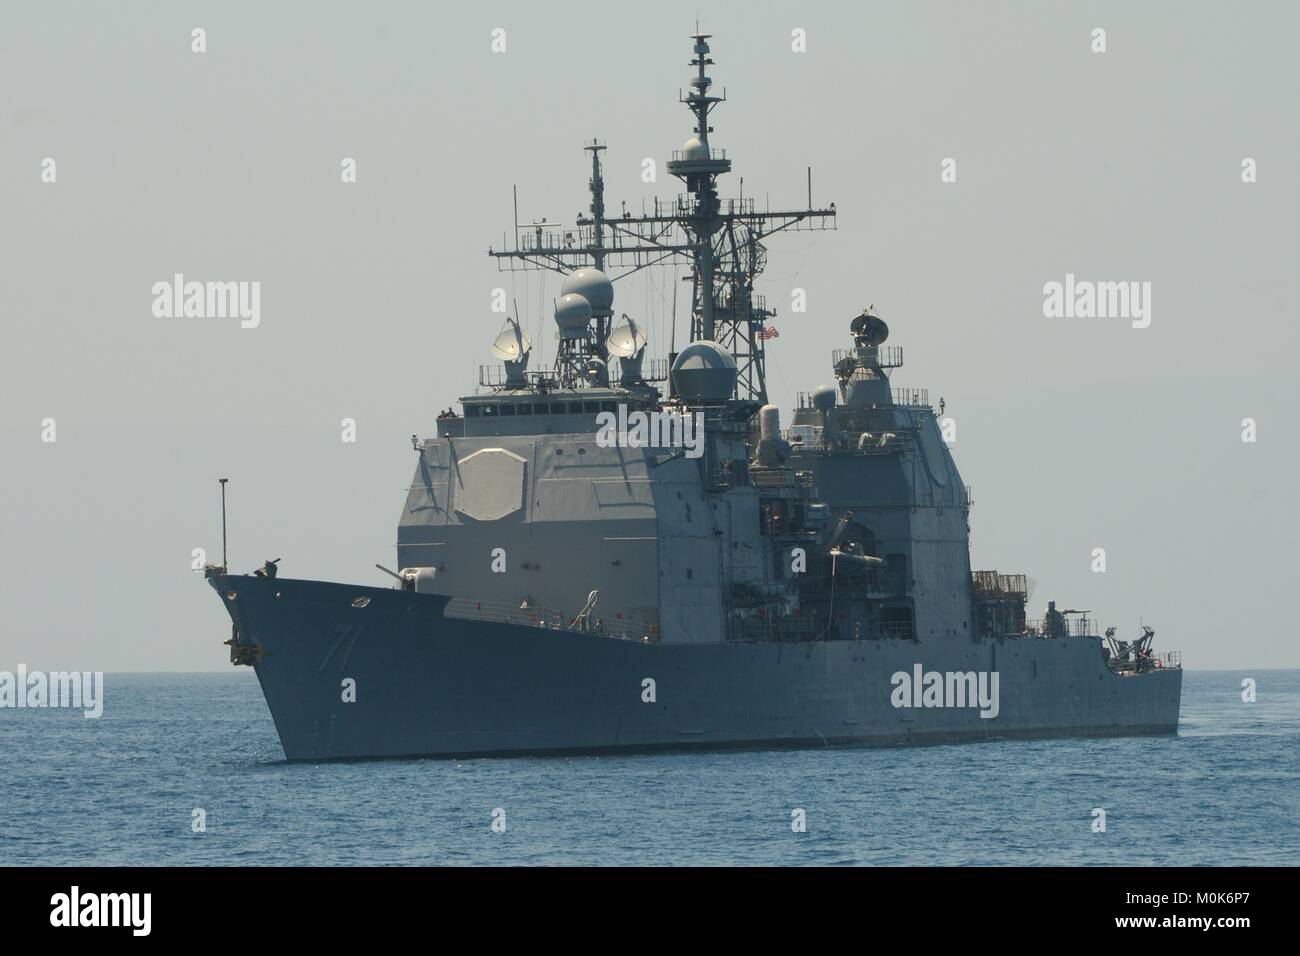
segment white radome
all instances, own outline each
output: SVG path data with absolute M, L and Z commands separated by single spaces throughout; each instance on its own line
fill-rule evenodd
M 555 320 L 559 328 L 561 337 L 566 339 L 579 338 L 587 334 L 593 311 L 591 304 L 584 296 L 576 293 L 568 293 L 561 296 L 556 305 L 555 312 Z
M 709 151 L 707 146 L 697 137 L 693 137 L 684 144 L 682 151 L 685 159 L 690 160 L 709 159 Z
M 716 342 L 705 340 L 697 340 L 682 350 L 673 363 L 671 372 L 676 393 L 688 402 L 721 402 L 731 397 L 738 374 L 736 363 L 728 351 Z
M 567 276 L 561 286 L 562 297 L 574 293 L 585 298 L 588 302 L 593 315 L 611 315 L 614 292 L 612 283 L 602 271 L 591 267 L 583 267 Z

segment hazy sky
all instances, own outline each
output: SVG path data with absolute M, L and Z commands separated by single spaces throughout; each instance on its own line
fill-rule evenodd
M 585 139 L 605 140 L 610 211 L 680 191 L 661 165 L 692 133 L 683 105 L 695 19 L 714 34 L 711 75 L 730 98 L 713 113 L 713 141 L 735 161 L 724 190 L 798 204 L 812 164 L 814 201 L 838 205 L 839 231 L 772 238 L 762 291 L 778 311 L 768 379 L 778 404 L 830 379 L 829 350 L 848 345 L 847 319 L 873 302 L 908 359 L 893 381 L 928 388 L 957 421 L 956 461 L 974 492 L 973 565 L 1032 576 L 1034 614 L 1050 597 L 1136 635 L 1141 619 L 1191 667 L 1300 666 L 1294 607 L 1297 528 L 1296 239 L 1300 7 L 1285 3 L 874 3 L 120 4 L 8 2 L 0 33 L 0 426 L 3 430 L 0 669 L 226 670 L 227 614 L 190 565 L 192 548 L 221 555 L 217 476 L 230 476 L 231 562 L 240 571 L 277 556 L 286 575 L 381 584 L 414 462 L 407 436 L 432 433 L 435 413 L 471 389 L 502 319 L 488 308 L 493 287 L 510 289 L 548 356 L 554 347 L 542 310 L 559 281 L 501 275 L 484 253 L 511 226 L 511 184 L 519 184 L 520 218 L 569 221 L 588 203 Z M 151 286 L 180 272 L 190 279 L 261 282 L 261 325 L 244 330 L 237 319 L 155 318 Z M 1127 319 L 1045 319 L 1042 286 L 1066 277 L 1152 283 L 1151 326 L 1136 330 Z M 616 307 L 644 320 L 663 354 L 670 278 L 620 283 Z M 661 162 L 659 183 L 640 182 L 642 158 Z M 340 182 L 342 158 L 356 158 L 358 182 Z M 792 289 L 807 290 L 808 312 L 790 313 Z M 357 420 L 358 442 L 340 441 L 342 418 Z M 206 29 L 207 53 L 191 53 L 192 28 Z M 1107 549 L 1107 573 L 1090 570 L 1095 547 Z M 940 163 L 955 158 L 957 182 L 940 182 Z M 1241 441 L 1244 417 L 1257 419 L 1258 441 Z M 1245 157 L 1257 161 L 1257 183 L 1241 182 Z M 506 53 L 491 52 L 492 29 L 505 29 Z M 792 30 L 806 30 L 807 52 L 791 51 Z M 44 159 L 56 160 L 56 183 L 41 182 Z M 1106 29 L 1106 53 L 1091 52 L 1096 27 Z M 57 442 L 41 441 L 45 418 L 55 419 Z

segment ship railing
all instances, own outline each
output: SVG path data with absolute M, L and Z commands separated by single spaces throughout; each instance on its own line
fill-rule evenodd
M 868 432 L 860 429 L 844 429 L 838 432 L 838 440 L 829 450 L 842 454 L 881 455 L 893 455 L 908 449 L 918 436 L 919 430 L 912 427 L 901 426 L 890 430 L 880 430 Z M 821 448 L 822 428 L 816 425 L 794 425 L 782 430 L 782 437 L 792 445 L 804 448 Z M 863 441 L 864 434 L 869 436 Z
M 751 483 L 756 487 L 763 488 L 793 487 L 795 483 L 795 470 L 791 468 L 751 468 L 749 474 Z
M 911 621 L 889 621 L 876 623 L 870 630 L 877 632 L 876 636 L 881 638 L 904 639 L 912 639 L 914 635 Z
M 672 161 L 676 162 L 697 161 L 720 161 L 726 159 L 726 149 L 709 147 L 707 151 L 700 147 L 690 150 L 672 150 Z M 751 198 L 748 202 L 753 203 Z
M 986 593 L 1025 596 L 1027 592 L 1027 579 L 1025 575 L 1009 575 L 1001 574 L 995 571 L 972 571 L 972 583 L 977 593 Z
M 1072 618 L 1067 617 L 1066 630 L 1070 636 L 1085 637 L 1099 637 L 1095 620 L 1087 616 L 1080 616 Z
M 914 387 L 894 386 L 891 391 L 891 395 L 894 406 L 912 408 L 931 408 L 927 388 Z M 814 408 L 812 397 L 812 393 L 800 391 L 796 393 L 796 410 L 805 410 Z
M 757 617 L 733 618 L 728 629 L 728 640 L 733 643 L 767 643 L 811 641 L 824 637 L 826 633 L 826 621 L 812 617 L 788 616 L 776 617 Z
M 644 361 L 639 380 L 623 382 L 621 365 L 611 366 L 610 385 L 618 387 L 628 387 L 636 384 L 667 381 L 669 374 L 668 361 L 662 357 Z M 559 389 L 560 384 L 553 370 L 526 371 L 518 385 L 519 390 L 528 389 L 551 391 Z M 479 387 L 498 389 L 511 384 L 506 369 L 499 365 L 480 365 L 478 379 Z
M 574 631 L 621 639 L 641 641 L 654 641 L 658 639 L 658 625 L 641 617 L 618 612 L 601 613 L 582 620 L 559 609 L 543 606 L 522 606 L 507 602 L 487 601 L 453 597 L 447 604 L 443 615 L 453 618 L 528 626 L 544 630 L 557 630 Z
M 912 497 L 912 504 L 921 507 L 969 509 L 972 502 L 965 496 L 964 490 L 949 485 L 935 488 L 920 487 L 915 490 Z
M 480 601 L 453 597 L 448 603 L 444 612 L 445 616 L 466 619 L 536 626 L 540 628 L 549 628 L 557 625 L 556 611 L 550 608 L 535 606 L 526 607 L 505 602 Z
M 773 315 L 767 311 L 765 296 L 753 292 L 747 299 L 742 295 L 738 297 L 732 294 L 731 289 L 726 289 L 714 297 L 715 318 L 721 318 L 725 316 L 728 320 L 752 318 L 754 328 L 760 328 L 762 315 Z
M 671 199 L 663 200 L 657 198 L 654 202 L 654 216 L 658 218 L 674 218 L 689 217 L 695 214 L 696 201 L 693 194 L 682 193 Z M 752 197 L 718 199 L 718 210 L 721 215 L 734 216 L 754 215 L 756 211 L 755 201 Z
M 803 489 L 813 488 L 815 476 L 812 471 L 789 468 L 755 468 L 749 469 L 749 477 L 752 485 L 759 488 L 772 488 L 791 487 Z
M 852 431 L 844 433 L 846 449 L 862 455 L 884 455 L 895 454 L 910 447 L 917 433 L 916 429 L 900 428 L 896 430 L 874 432 Z
M 575 227 L 557 230 L 547 229 L 539 229 L 534 226 L 520 224 L 517 245 L 523 251 L 535 251 L 561 249 L 573 249 L 575 253 L 585 254 L 585 247 L 589 245 L 589 231 L 580 227 Z
M 912 407 L 930 407 L 927 388 L 896 387 L 892 389 L 894 405 Z
M 875 347 L 867 347 L 861 350 L 864 354 L 863 362 L 869 367 L 873 364 L 880 368 L 897 368 L 903 366 L 903 348 L 896 346 L 879 346 Z M 858 363 L 859 349 L 841 349 L 832 350 L 832 366 L 838 368 L 841 363 L 847 362 Z
M 1142 674 L 1164 669 L 1182 670 L 1182 656 L 1180 651 L 1171 651 L 1158 654 L 1151 653 L 1139 654 L 1130 654 L 1123 658 L 1117 658 L 1107 652 L 1107 665 L 1113 672 L 1123 675 Z
M 786 643 L 845 640 L 912 639 L 914 635 L 910 621 L 893 622 L 877 621 L 873 622 L 837 620 L 829 625 L 824 614 L 816 615 L 810 614 L 806 616 L 783 615 L 774 617 L 734 619 L 730 622 L 728 641 L 732 643 Z
M 1098 634 L 1095 620 L 1086 616 L 1066 616 L 1063 622 L 1063 636 L 1097 638 Z M 1048 637 L 1052 636 L 1047 632 L 1045 618 L 1026 619 L 1025 628 L 1026 636 L 1039 637 Z
M 507 375 L 506 370 L 503 366 L 479 365 L 479 386 L 484 387 L 498 388 L 507 385 Z M 553 371 L 539 370 L 523 373 L 524 384 L 530 388 L 553 389 L 557 388 L 559 384 Z
M 640 381 L 645 382 L 658 382 L 667 381 L 669 377 L 669 367 L 667 359 L 663 358 L 646 359 L 642 365 Z M 621 362 L 611 366 L 611 385 L 623 385 Z M 629 381 L 628 385 L 638 383 Z

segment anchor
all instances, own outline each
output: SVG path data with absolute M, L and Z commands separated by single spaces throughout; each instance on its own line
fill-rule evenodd
M 232 624 L 232 633 L 231 638 L 223 643 L 230 647 L 230 661 L 234 666 L 245 665 L 250 666 L 261 663 L 270 652 L 266 651 L 260 644 L 241 644 L 237 626 Z

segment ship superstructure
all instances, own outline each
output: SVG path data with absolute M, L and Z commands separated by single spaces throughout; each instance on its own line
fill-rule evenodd
M 710 113 L 723 99 L 711 93 L 709 35 L 695 34 L 690 92 L 681 98 L 694 118 L 693 134 L 666 165 L 686 193 L 638 214 L 607 215 L 600 142 L 589 144 L 591 208 L 570 230 L 516 223 L 511 248 L 489 250 L 504 269 L 551 269 L 565 277 L 553 309 L 558 345 L 553 368 L 531 369 L 532 344 L 515 316 L 493 344 L 503 368 L 482 370 L 479 391 L 437 419 L 435 436 L 413 440 L 418 462 L 398 527 L 396 584 L 389 589 L 282 579 L 271 562 L 252 577 L 208 569 L 234 621 L 230 658 L 256 667 L 289 758 L 578 751 L 630 748 L 916 742 L 998 737 L 1174 732 L 1182 678 L 1176 656 L 1156 657 L 1148 637 L 1104 648 L 1090 616 L 1050 605 L 1043 621 L 1028 620 L 1026 578 L 970 568 L 968 519 L 972 501 L 924 391 L 894 387 L 889 376 L 904 360 L 884 320 L 870 306 L 849 320 L 845 346 L 832 354 L 833 382 L 801 395 L 787 425 L 767 399 L 765 351 L 774 315 L 756 289 L 775 232 L 834 227 L 833 205 L 759 211 L 751 198 L 721 198 L 718 183 L 733 164 L 711 141 Z M 614 307 L 617 281 L 651 266 L 691 270 L 689 341 L 648 368 L 645 322 Z

